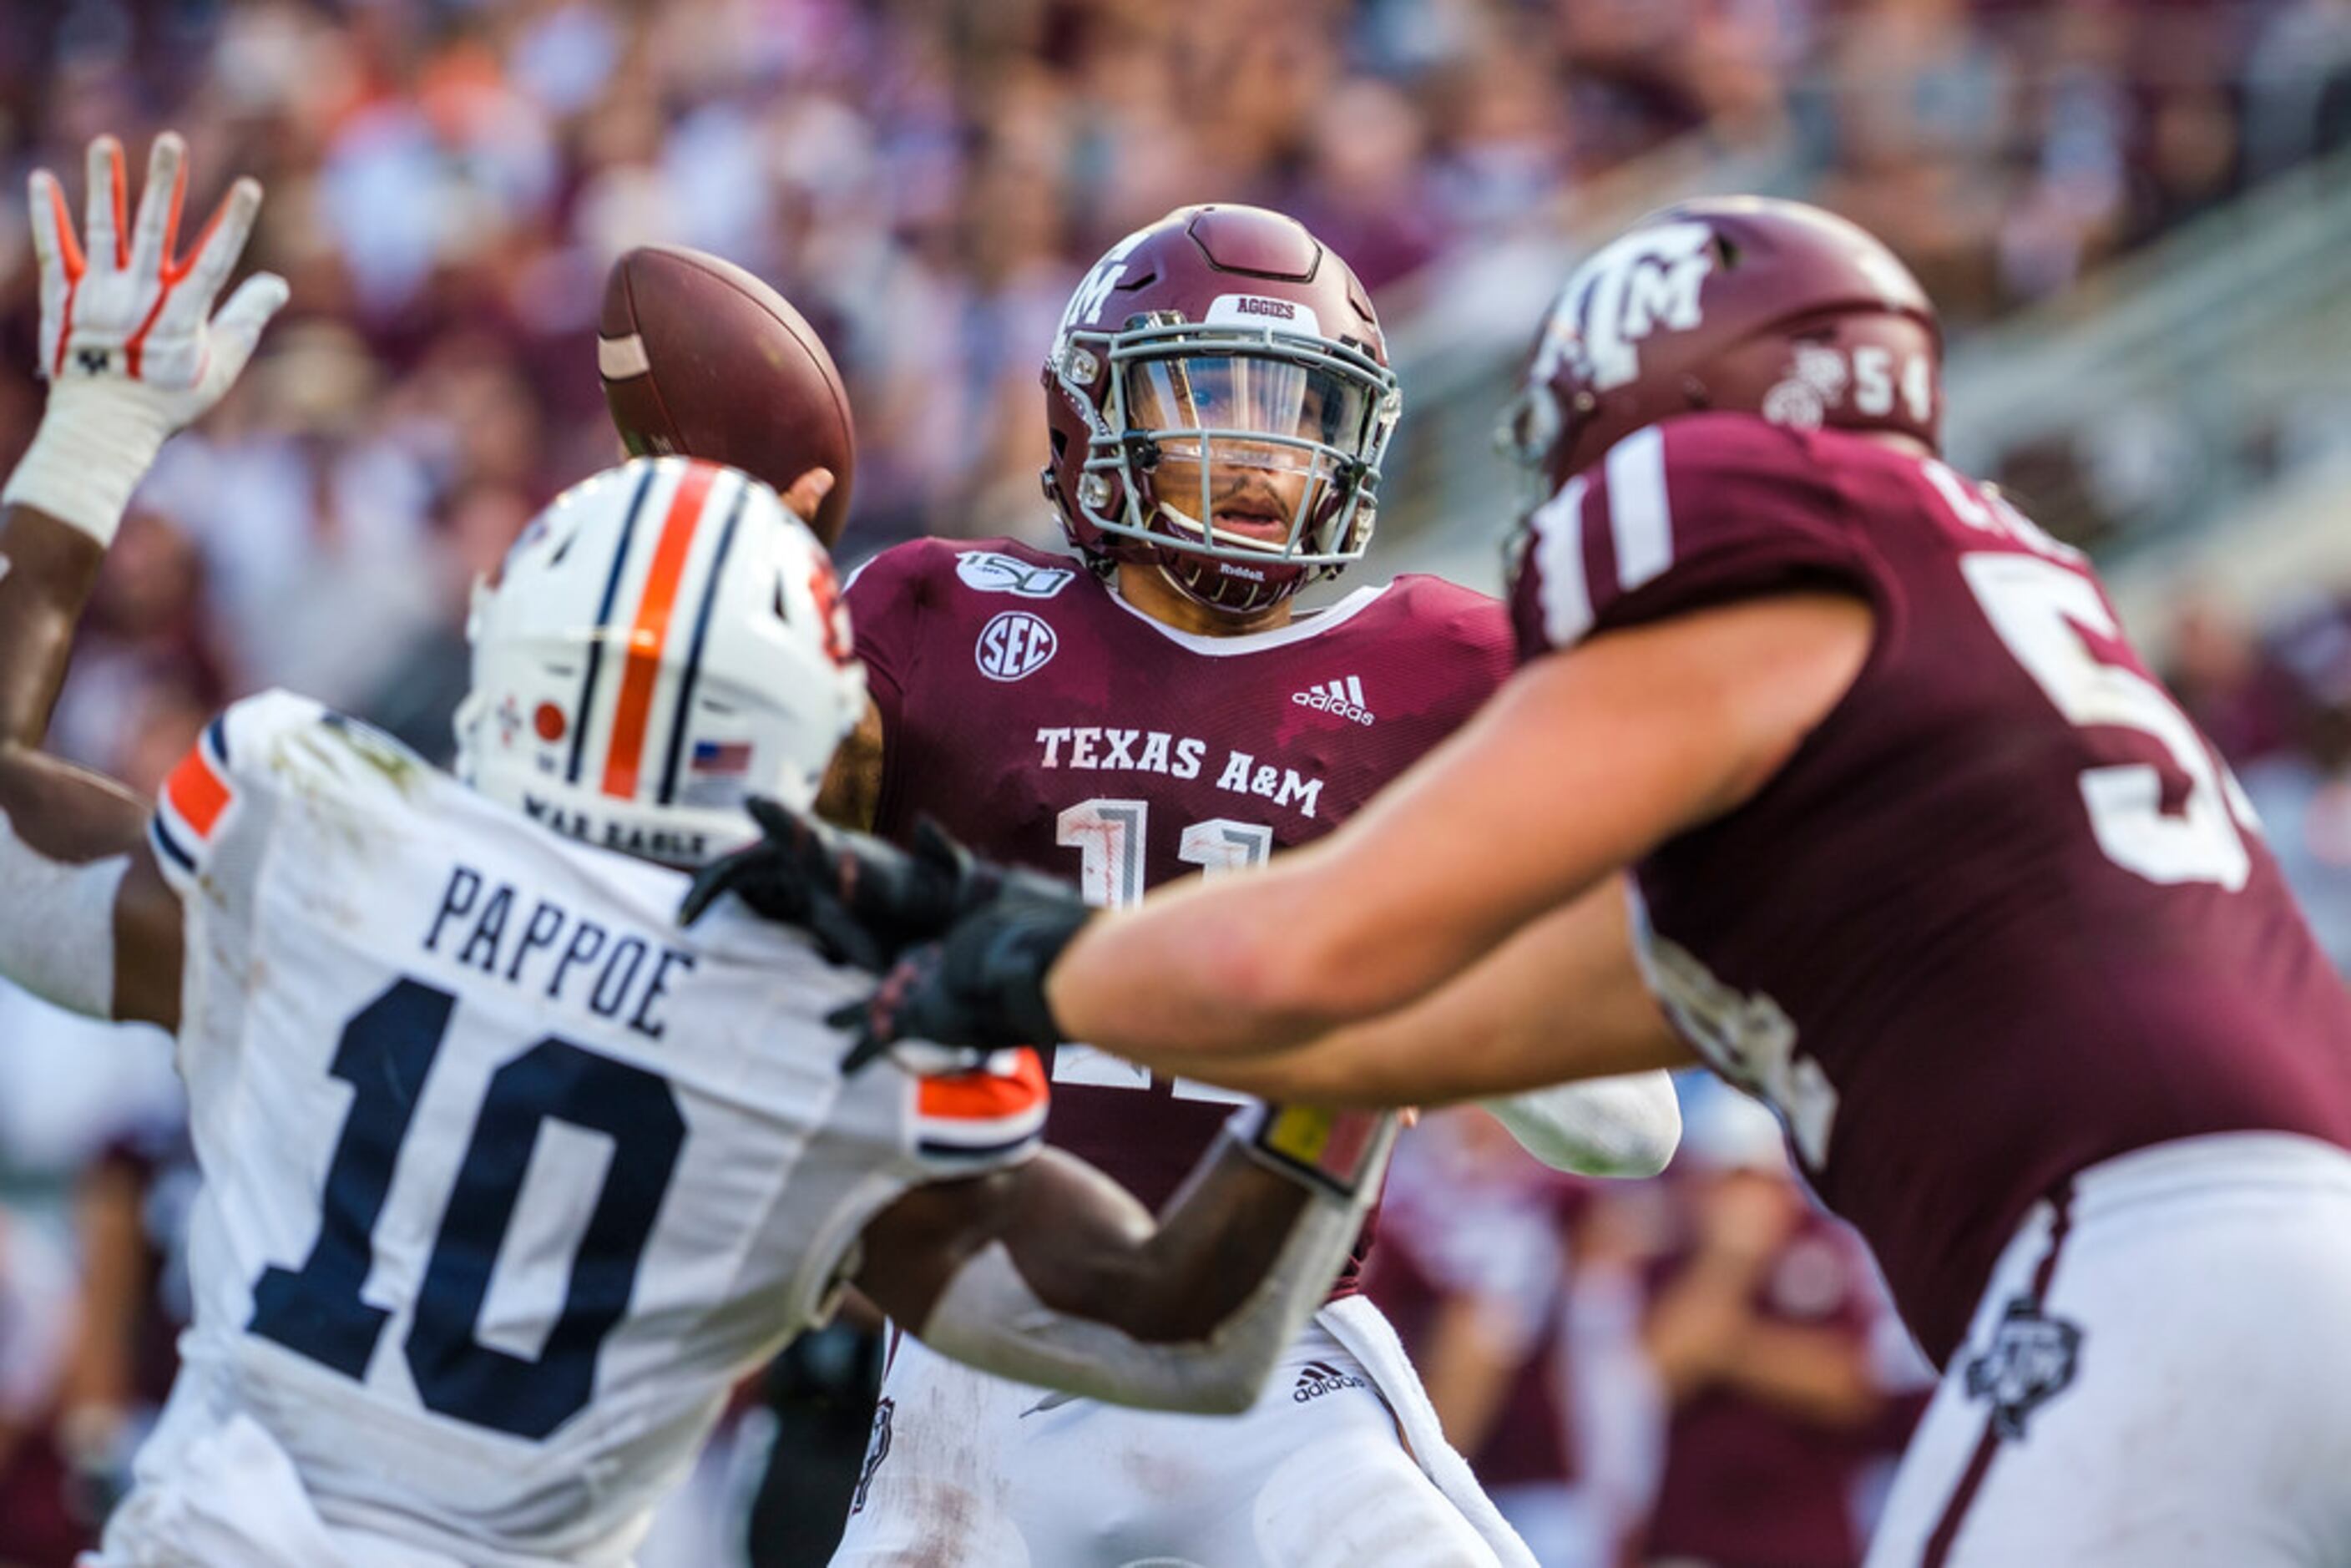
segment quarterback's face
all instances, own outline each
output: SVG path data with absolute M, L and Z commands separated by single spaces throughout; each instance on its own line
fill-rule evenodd
M 1346 429 L 1345 405 L 1363 401 L 1322 372 L 1286 363 L 1232 355 L 1146 361 L 1134 368 L 1129 383 L 1129 427 L 1156 432 L 1159 460 L 1153 476 L 1158 499 L 1227 538 L 1279 547 L 1289 539 L 1294 523 L 1313 500 L 1309 492 L 1330 466 L 1317 450 L 1332 440 L 1334 424 Z

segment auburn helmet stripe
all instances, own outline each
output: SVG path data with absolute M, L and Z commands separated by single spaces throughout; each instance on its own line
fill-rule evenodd
M 680 681 L 657 801 L 664 805 L 674 804 L 695 695 L 699 678 L 715 605 L 741 517 L 750 495 L 749 484 L 739 487 L 726 516 L 707 571 L 685 664 Z
M 637 524 L 659 469 L 649 463 L 642 471 L 622 523 L 619 544 L 614 552 L 597 617 L 598 627 L 610 625 L 633 543 Z M 602 659 L 601 637 L 591 639 L 585 651 L 585 674 L 577 710 L 580 718 L 573 726 L 566 778 L 569 783 L 579 784 L 582 773 L 588 729 L 587 716 L 594 712 Z
M 473 684 L 455 717 L 458 778 L 559 832 L 663 863 L 696 866 L 755 836 L 744 800 L 767 794 L 803 810 L 812 801 L 833 748 L 865 709 L 862 666 L 837 656 L 836 606 L 814 586 L 831 579 L 821 543 L 767 486 L 738 471 L 679 456 L 636 460 L 572 486 L 522 532 L 495 579 L 477 584 L 467 632 L 474 650 Z
M 645 735 L 678 589 L 710 492 L 721 470 L 707 464 L 691 463 L 681 476 L 660 532 L 627 645 L 626 663 L 608 747 L 602 790 L 608 796 L 632 800 L 637 793 Z

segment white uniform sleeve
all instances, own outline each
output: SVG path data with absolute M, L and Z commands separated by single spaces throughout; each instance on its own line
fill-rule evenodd
M 1028 1048 L 995 1051 L 979 1067 L 946 1073 L 922 1074 L 918 1067 L 919 1053 L 933 1049 L 918 1045 L 899 1047 L 893 1054 L 902 1069 L 918 1071 L 913 1121 L 916 1160 L 927 1179 L 956 1179 L 1020 1162 L 1040 1147 L 1050 1103 L 1049 1083 L 1039 1053 Z
M 316 702 L 277 690 L 238 702 L 215 718 L 168 778 L 151 825 L 151 838 L 160 869 L 185 902 L 204 891 L 207 876 L 240 828 L 298 771 L 324 768 L 326 753 L 316 742 L 344 722 Z
M 120 886 L 131 861 L 127 853 L 79 864 L 51 860 L 18 837 L 7 814 L 0 811 L 0 972 L 26 990 L 68 1010 L 99 1019 L 111 1019 L 115 970 L 114 907 Z
M 256 801 L 270 793 L 269 758 L 282 770 L 286 737 L 300 731 L 320 732 L 331 717 L 316 704 L 280 692 L 242 702 L 214 719 L 168 777 L 147 829 L 155 860 L 169 885 L 193 909 L 199 897 L 235 906 L 235 892 L 216 873 L 225 849 L 257 814 Z M 126 853 L 80 864 L 54 861 L 21 840 L 5 813 L 0 813 L 0 972 L 30 992 L 70 1010 L 102 1019 L 112 1016 L 116 961 L 113 909 L 131 859 Z

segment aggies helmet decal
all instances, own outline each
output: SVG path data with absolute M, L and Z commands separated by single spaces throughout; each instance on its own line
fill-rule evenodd
M 1907 434 L 1937 449 L 1942 408 L 1940 328 L 1933 307 L 1910 272 L 1884 244 L 1846 220 L 1804 204 L 1753 196 L 1692 200 L 1654 214 L 1584 260 L 1561 292 L 1544 325 L 1500 443 L 1552 492 L 1630 433 L 1679 413 L 1708 410 L 1754 412 L 1781 423 Z

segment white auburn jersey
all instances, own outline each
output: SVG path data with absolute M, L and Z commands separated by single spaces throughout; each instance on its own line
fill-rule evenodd
M 172 778 L 152 827 L 156 855 L 186 906 L 186 967 L 179 1053 L 204 1180 L 191 1230 L 195 1315 L 166 1416 L 140 1461 L 140 1489 L 163 1493 L 210 1437 L 248 1416 L 288 1456 L 321 1521 L 475 1564 L 626 1562 L 653 1505 L 690 1463 L 735 1381 L 822 1312 L 868 1219 L 914 1185 L 977 1174 L 1028 1156 L 1045 1120 L 1046 1087 L 1032 1052 L 1003 1052 L 984 1072 L 923 1080 L 886 1065 L 845 1079 L 837 1069 L 847 1041 L 820 1020 L 870 983 L 730 903 L 689 932 L 674 924 L 683 874 L 562 838 L 465 788 L 379 734 L 280 692 L 241 703 L 221 717 Z

